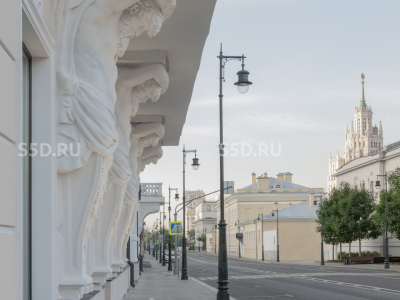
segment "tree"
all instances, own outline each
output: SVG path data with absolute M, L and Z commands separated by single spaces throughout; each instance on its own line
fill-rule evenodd
M 204 233 L 199 237 L 198 236 L 197 240 L 200 241 L 204 243 L 206 242 L 206 235 Z
M 351 241 L 359 241 L 359 256 L 361 256 L 361 240 L 368 239 L 376 239 L 382 234 L 381 228 L 373 217 L 375 211 L 374 196 L 373 192 L 367 190 L 363 187 L 354 186 L 350 188 L 349 183 L 346 187 L 346 193 L 343 194 L 340 203 L 340 207 L 343 217 L 343 221 L 347 223 L 351 233 Z
M 323 240 L 326 244 L 330 244 L 335 245 L 340 244 L 340 260 L 342 260 L 342 243 L 348 243 L 352 241 L 351 231 L 347 223 L 343 219 L 343 213 L 340 208 L 340 201 L 343 201 L 344 197 L 348 192 L 350 188 L 350 185 L 346 183 L 341 183 L 338 188 L 333 189 L 329 195 L 327 201 L 323 201 L 317 211 L 317 232 L 321 232 L 321 212 L 323 224 L 322 228 L 323 232 Z M 333 258 L 334 261 L 334 255 Z
M 188 237 L 192 239 L 196 238 L 195 237 L 195 231 L 196 230 L 192 229 L 188 231 Z
M 388 175 L 388 183 L 390 187 L 387 194 L 388 208 L 388 231 L 393 234 L 396 238 L 400 238 L 400 168 L 396 168 L 392 173 Z M 376 212 L 375 219 L 379 224 L 383 232 L 385 228 L 386 213 L 385 209 L 386 205 L 385 192 L 385 182 L 386 181 L 382 180 L 382 189 L 379 194 L 379 198 L 380 202 L 375 206 Z

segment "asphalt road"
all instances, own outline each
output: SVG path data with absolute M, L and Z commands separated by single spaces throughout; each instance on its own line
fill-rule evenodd
M 283 299 L 287 298 L 311 300 L 339 299 L 354 300 L 358 299 L 387 300 L 400 299 L 400 273 L 369 270 L 351 269 L 302 265 L 296 265 L 281 263 L 265 263 L 228 257 L 229 273 L 229 294 L 238 300 L 246 299 L 248 300 Z M 212 287 L 217 288 L 217 255 L 188 251 L 188 275 Z

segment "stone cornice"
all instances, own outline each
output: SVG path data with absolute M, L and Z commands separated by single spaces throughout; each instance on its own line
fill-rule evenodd
M 361 163 L 357 164 L 356 163 L 356 162 L 360 162 L 361 157 L 357 159 L 352 161 L 338 169 L 336 173 L 331 175 L 336 177 L 347 173 L 364 167 L 378 162 L 381 161 L 385 161 L 394 157 L 399 156 L 400 156 L 400 149 L 396 149 L 391 151 L 386 152 L 382 152 L 379 154 L 373 155 L 376 157 L 371 157 L 371 159 Z M 348 166 L 353 163 L 354 161 L 354 166 Z
M 50 32 L 45 23 L 33 0 L 23 0 L 22 5 L 23 9 L 42 44 L 42 45 L 46 52 L 48 57 L 50 57 L 54 48 L 55 44 L 52 37 Z

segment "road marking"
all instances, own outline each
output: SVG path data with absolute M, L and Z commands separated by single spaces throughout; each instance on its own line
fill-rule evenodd
M 322 279 L 318 278 L 309 277 L 303 276 L 297 277 L 299 279 L 309 280 L 312 281 L 321 282 L 329 284 L 345 286 L 350 287 L 354 287 L 359 289 L 363 289 L 377 292 L 393 294 L 398 295 L 400 296 L 400 290 L 394 290 L 383 288 L 376 287 L 364 285 L 356 284 L 352 284 L 348 283 Z
M 205 287 L 214 292 L 217 293 L 218 291 L 217 289 L 207 284 L 192 277 L 190 277 L 190 279 Z M 230 299 L 233 300 L 237 300 L 237 299 L 231 296 L 230 295 Z
M 260 286 L 256 285 L 254 286 L 258 287 Z
M 375 277 L 380 278 L 393 279 L 397 280 L 400 278 L 395 278 L 396 276 L 399 277 L 398 275 L 385 274 L 385 276 L 368 275 L 367 276 L 367 273 L 365 276 Z M 392 277 L 385 277 L 389 275 L 390 276 L 394 276 Z
M 278 273 L 274 272 L 274 273 L 260 275 L 256 274 L 257 275 L 229 276 L 229 280 L 249 279 L 249 278 L 253 279 L 272 278 L 290 278 L 311 277 L 315 277 L 336 276 L 358 276 L 362 275 L 382 278 L 374 275 L 369 275 L 361 273 L 333 273 L 335 274 L 329 273 L 296 273 L 292 274 Z M 388 276 L 393 276 L 387 278 L 399 280 L 400 278 L 400 274 L 382 274 Z M 210 280 L 215 280 L 219 277 L 199 277 L 198 279 L 203 281 Z M 384 278 L 386 277 L 381 277 Z

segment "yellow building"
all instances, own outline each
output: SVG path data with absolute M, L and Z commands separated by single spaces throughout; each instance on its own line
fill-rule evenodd
M 264 241 L 264 252 L 265 260 L 275 260 L 277 245 L 277 214 L 279 219 L 279 231 L 280 260 L 318 260 L 320 256 L 320 236 L 316 231 L 316 213 L 317 207 L 316 196 L 323 196 L 323 188 L 311 188 L 299 185 L 292 182 L 293 173 L 278 173 L 276 178 L 268 177 L 266 173 L 258 177 L 253 173 L 251 177 L 251 185 L 235 190 L 234 194 L 226 195 L 224 200 L 225 206 L 225 218 L 227 225 L 227 249 L 228 255 L 239 256 L 239 250 L 241 256 L 247 258 L 262 259 L 262 245 Z M 216 207 L 218 224 L 220 219 L 220 202 L 218 198 Z M 243 233 L 243 238 L 240 242 L 236 237 L 236 233 Z M 325 256 L 329 255 L 326 250 Z

